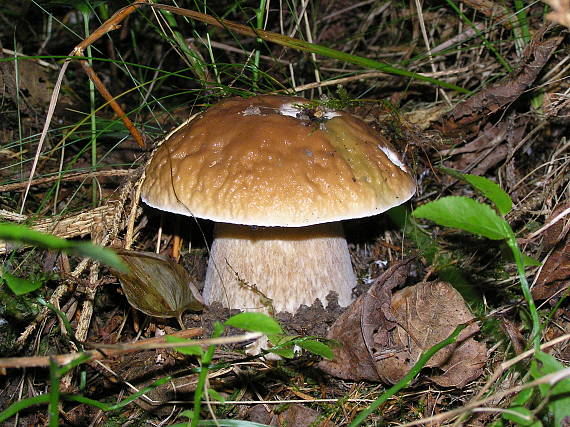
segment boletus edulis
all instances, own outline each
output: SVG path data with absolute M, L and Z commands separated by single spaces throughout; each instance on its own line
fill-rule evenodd
M 376 215 L 407 201 L 415 191 L 415 182 L 393 147 L 383 137 L 361 120 L 347 113 L 321 107 L 311 108 L 307 99 L 284 96 L 257 96 L 250 98 L 230 98 L 216 104 L 175 130 L 160 144 L 146 168 L 141 199 L 151 206 L 168 212 L 216 221 L 204 291 L 205 303 L 219 301 L 226 307 L 250 310 L 295 312 L 301 304 L 311 305 L 317 297 L 324 303 L 329 292 L 335 291 L 341 306 L 349 305 L 356 280 L 340 220 Z

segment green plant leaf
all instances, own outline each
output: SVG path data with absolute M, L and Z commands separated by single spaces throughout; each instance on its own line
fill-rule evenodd
M 19 296 L 32 292 L 36 290 L 42 286 L 43 282 L 39 280 L 31 280 L 17 277 L 11 274 L 0 269 L 0 277 L 14 293 Z
M 327 359 L 332 360 L 334 356 L 331 348 L 327 345 L 319 341 L 311 339 L 304 340 L 300 340 L 296 344 L 302 348 L 312 353 Z
M 523 261 L 525 267 L 538 266 L 542 265 L 542 263 L 534 258 L 522 253 Z
M 296 342 L 297 336 L 280 334 L 278 335 L 268 335 L 268 339 L 272 346 L 267 351 L 278 355 L 284 358 L 289 359 L 293 359 L 295 356 L 294 347 Z
M 9 223 L 0 223 L 0 240 L 10 241 L 53 250 L 59 250 L 94 259 L 120 271 L 126 272 L 128 270 L 116 254 L 110 249 L 101 247 L 88 242 L 80 242 L 72 241 L 36 231 L 22 225 Z
M 229 318 L 225 323 L 226 325 L 254 332 L 259 332 L 268 335 L 278 335 L 283 333 L 282 329 L 278 322 L 277 322 L 269 316 L 265 314 L 257 312 L 243 312 Z
M 193 417 L 193 413 L 194 414 L 192 410 L 188 409 L 183 411 L 177 416 L 179 417 L 184 416 L 182 417 L 187 417 L 190 421 Z
M 535 390 L 532 388 L 528 388 L 518 393 L 511 403 L 511 405 L 515 407 L 518 406 L 522 406 L 526 404 L 529 401 L 533 395 Z
M 473 187 L 482 193 L 487 198 L 494 203 L 501 215 L 506 215 L 512 208 L 512 200 L 508 194 L 495 182 L 487 178 L 481 176 L 469 174 L 463 174 L 455 170 L 446 168 L 442 168 L 446 173 L 469 183 Z
M 519 405 L 518 407 L 508 407 L 509 412 L 503 412 L 502 417 L 507 420 L 515 422 L 518 425 L 527 427 L 528 426 L 534 426 L 536 421 L 535 417 L 532 412 L 528 409 Z
M 563 425 L 563 419 L 570 416 L 570 378 L 566 378 L 561 380 L 552 387 L 550 384 L 543 384 L 539 385 L 539 389 L 543 397 L 550 395 L 548 406 L 554 417 L 554 425 L 559 426 Z M 535 358 L 543 365 L 539 367 L 537 362 L 533 361 L 531 365 L 531 374 L 535 380 L 547 374 L 555 373 L 567 367 L 550 355 L 541 351 L 536 351 Z
M 270 353 L 272 353 L 282 357 L 286 359 L 292 359 L 295 357 L 295 353 L 293 347 L 283 347 L 281 348 L 271 348 L 267 350 Z
M 215 390 L 211 388 L 208 388 L 207 391 L 209 396 L 215 400 L 224 404 L 226 399 L 222 396 Z
M 190 345 L 192 346 L 175 347 L 174 349 L 179 352 L 186 355 L 191 355 L 195 356 L 202 357 L 204 353 L 203 349 L 198 345 Z M 172 336 L 166 336 L 166 342 L 171 343 L 187 343 L 188 341 L 183 338 Z
M 220 337 L 223 333 L 225 329 L 223 324 L 220 322 L 216 321 L 213 326 L 213 330 L 212 337 L 215 338 Z
M 509 237 L 508 231 L 509 225 L 489 206 L 466 197 L 450 196 L 423 205 L 414 210 L 412 214 L 414 217 L 428 219 L 441 225 L 461 229 L 494 240 L 501 240 Z

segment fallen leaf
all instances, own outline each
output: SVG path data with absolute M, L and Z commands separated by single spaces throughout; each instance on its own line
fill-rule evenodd
M 483 176 L 487 171 L 506 159 L 509 153 L 509 145 L 515 145 L 521 140 L 524 135 L 529 119 L 528 117 L 517 117 L 514 113 L 509 115 L 506 119 L 496 124 L 487 124 L 474 140 L 464 145 L 444 150 L 439 150 L 439 154 L 452 157 L 443 164 L 447 167 L 458 170 L 469 170 L 471 174 Z
M 161 318 L 176 317 L 182 328 L 181 316 L 185 310 L 201 311 L 203 304 L 203 299 L 185 269 L 168 257 L 150 252 L 116 250 L 117 254 L 129 269 L 128 273 L 112 271 L 118 278 L 129 303 L 137 309 L 148 315 Z
M 491 0 L 466 0 L 465 4 L 474 9 L 480 12 L 488 18 L 492 20 L 497 24 L 503 25 L 505 28 L 510 29 L 512 28 L 511 21 L 509 17 L 511 13 L 502 3 Z
M 382 378 L 377 371 L 371 352 L 374 353 L 389 346 L 391 335 L 390 330 L 395 328 L 396 324 L 387 319 L 384 312 L 389 308 L 391 297 L 391 289 L 404 283 L 410 267 L 411 260 L 406 260 L 395 264 L 379 277 L 369 291 L 352 303 L 331 327 L 327 337 L 339 342 L 342 346 L 333 348 L 335 358 L 331 361 L 322 361 L 319 365 L 324 371 L 336 377 L 358 381 L 363 380 L 378 381 Z M 363 311 L 367 313 L 366 317 L 362 315 Z M 387 317 L 393 318 L 390 312 Z
M 403 289 L 392 294 L 392 290 L 405 282 L 410 264 L 410 260 L 394 265 L 381 276 L 366 294 L 362 295 L 335 323 L 329 333 L 328 338 L 339 341 L 342 346 L 334 349 L 335 360 L 321 362 L 320 367 L 330 374 L 345 379 L 379 381 L 392 384 L 400 380 L 413 366 L 423 352 L 449 336 L 456 326 L 471 321 L 473 317 L 459 293 L 446 282 L 424 282 Z M 461 387 L 481 375 L 486 359 L 486 347 L 472 338 L 478 331 L 478 325 L 472 324 L 461 333 L 456 343 L 441 350 L 428 362 L 427 366 L 440 369 L 429 378 L 442 386 Z
M 423 282 L 396 292 L 392 299 L 392 308 L 398 324 L 394 332 L 394 344 L 403 349 L 390 358 L 382 359 L 379 367 L 391 384 L 395 383 L 409 371 L 417 361 L 422 353 L 449 336 L 456 326 L 470 321 L 474 319 L 459 293 L 449 283 L 438 281 L 436 282 Z M 426 367 L 436 367 L 443 370 L 442 374 L 429 377 L 433 381 L 444 386 L 461 387 L 479 376 L 486 359 L 485 345 L 470 338 L 478 332 L 478 326 L 472 323 L 459 336 L 457 342 L 442 349 L 427 363 Z

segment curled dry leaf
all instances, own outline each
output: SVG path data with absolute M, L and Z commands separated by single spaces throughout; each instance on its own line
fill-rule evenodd
M 137 309 L 148 315 L 161 318 L 176 317 L 183 328 L 181 316 L 185 310 L 200 311 L 203 306 L 203 299 L 186 270 L 171 259 L 165 256 L 149 252 L 115 250 L 122 260 L 129 269 L 129 273 L 113 272 L 118 278 L 129 303 Z
M 387 383 L 394 383 L 401 379 L 417 361 L 422 352 L 449 336 L 456 326 L 471 321 L 473 317 L 459 293 L 446 282 L 424 282 L 398 291 L 392 295 L 392 289 L 404 283 L 411 261 L 403 261 L 390 268 L 376 282 L 367 293 L 361 296 L 337 321 L 330 330 L 328 338 L 339 341 L 343 346 L 335 349 L 335 360 L 321 362 L 321 368 L 330 374 L 346 379 L 380 381 Z M 441 350 L 428 362 L 427 367 L 439 368 L 439 372 L 431 376 L 431 380 L 442 386 L 461 387 L 481 375 L 486 359 L 486 347 L 472 338 L 478 331 L 478 325 L 472 324 L 461 333 L 456 343 Z
M 397 382 L 416 362 L 424 351 L 448 337 L 457 325 L 472 321 L 473 317 L 460 294 L 449 283 L 439 281 L 435 282 L 423 282 L 396 292 L 393 296 L 391 306 L 398 324 L 393 334 L 394 345 L 401 350 L 395 353 L 393 358 L 385 358 L 381 364 L 387 380 L 392 383 Z M 431 376 L 431 380 L 442 386 L 453 386 L 460 387 L 479 376 L 486 359 L 486 350 L 485 345 L 476 341 L 471 337 L 479 331 L 477 324 L 471 324 L 460 334 L 456 343 L 446 347 L 434 355 L 426 366 L 439 368 L 444 372 L 440 375 Z M 398 359 L 404 363 L 397 363 Z

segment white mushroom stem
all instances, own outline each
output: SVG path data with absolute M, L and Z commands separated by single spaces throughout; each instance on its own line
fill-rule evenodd
M 347 244 L 341 223 L 336 222 L 304 227 L 293 228 L 277 227 L 257 227 L 220 223 L 216 225 L 204 290 L 204 297 L 207 304 L 218 301 L 227 307 L 253 311 L 269 312 L 272 305 L 275 312 L 284 311 L 295 313 L 301 304 L 311 305 L 318 297 L 326 306 L 326 296 L 332 291 L 337 292 L 339 305 L 344 306 L 350 305 L 352 289 L 356 283 Z M 264 301 L 264 296 L 270 298 L 272 302 Z

